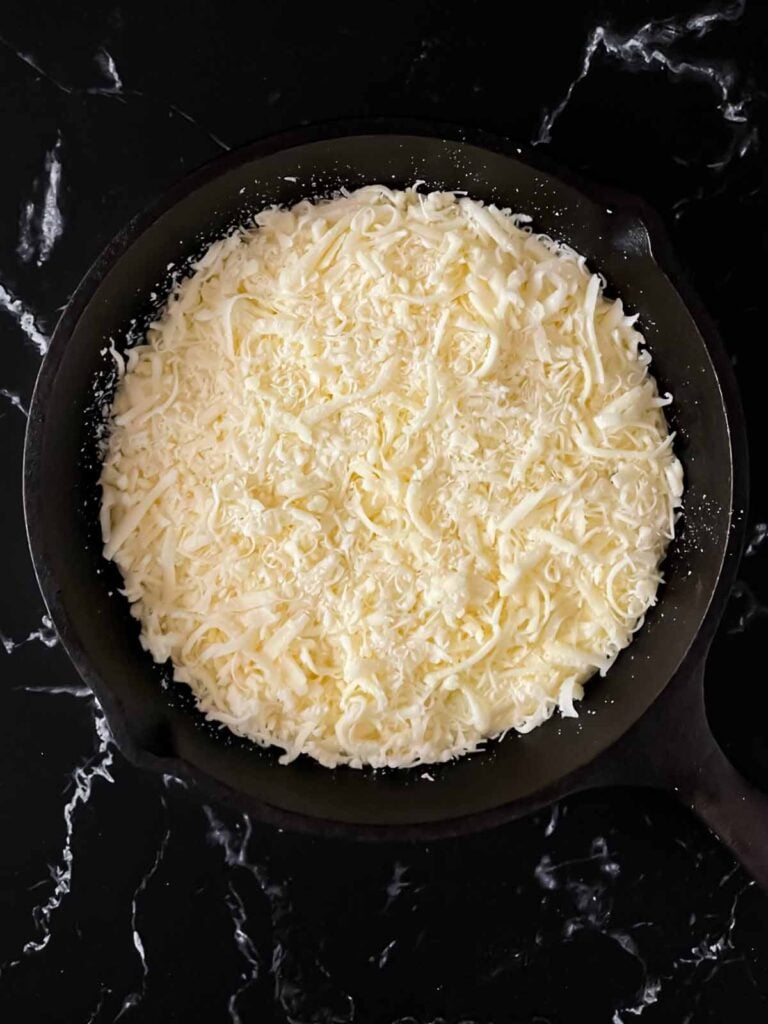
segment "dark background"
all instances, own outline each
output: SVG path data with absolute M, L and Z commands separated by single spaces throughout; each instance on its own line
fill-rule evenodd
M 247 823 L 180 788 L 130 767 L 110 743 L 102 718 L 48 629 L 26 550 L 20 493 L 24 415 L 40 360 L 39 346 L 91 260 L 129 217 L 189 170 L 228 148 L 297 124 L 343 116 L 408 115 L 483 127 L 542 148 L 590 178 L 639 193 L 660 211 L 694 282 L 719 325 L 743 389 L 752 449 L 753 494 L 748 555 L 711 658 L 706 688 L 713 727 L 732 758 L 757 783 L 768 786 L 768 692 L 762 639 L 768 623 L 768 496 L 764 473 L 766 229 L 763 165 L 768 11 L 760 2 L 717 3 L 487 4 L 477 2 L 299 6 L 279 3 L 14 3 L 0 8 L 0 438 L 1 454 L 0 667 L 0 1020 L 73 1024 L 284 1021 L 299 1024 L 605 1023 L 764 1022 L 768 1017 L 768 902 L 712 835 L 666 796 L 635 790 L 595 791 L 486 835 L 428 846 L 374 847 L 301 838 Z

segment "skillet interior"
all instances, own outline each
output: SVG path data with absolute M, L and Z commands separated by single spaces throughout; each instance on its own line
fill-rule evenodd
M 174 191 L 153 214 L 117 238 L 89 273 L 59 324 L 36 387 L 25 452 L 25 501 L 31 545 L 43 594 L 69 655 L 104 704 L 118 742 L 132 759 L 174 772 L 184 762 L 240 797 L 247 808 L 265 804 L 298 815 L 322 828 L 323 819 L 355 825 L 404 825 L 437 822 L 492 810 L 547 789 L 615 742 L 655 699 L 683 661 L 702 624 L 720 574 L 732 524 L 732 472 L 727 413 L 712 360 L 693 317 L 653 257 L 648 234 L 636 215 L 600 202 L 521 159 L 464 143 L 417 135 L 374 134 L 308 141 L 305 134 L 256 144 L 204 168 Z M 631 648 L 622 654 L 606 678 L 591 681 L 578 720 L 555 719 L 525 737 L 511 735 L 483 753 L 428 770 L 436 782 L 421 779 L 425 769 L 380 772 L 324 769 L 305 758 L 281 767 L 273 750 L 262 750 L 203 721 L 185 687 L 161 687 L 162 672 L 138 646 L 138 625 L 129 615 L 116 570 L 102 561 L 96 513 L 98 460 L 94 429 L 101 401 L 108 400 L 109 339 L 120 347 L 146 323 L 154 308 L 150 293 L 162 296 L 169 283 L 168 265 L 178 272 L 213 239 L 261 207 L 378 181 L 402 188 L 420 178 L 431 188 L 465 189 L 471 196 L 532 214 L 535 227 L 583 252 L 630 309 L 639 313 L 661 390 L 674 393 L 671 419 L 687 480 L 683 528 L 665 564 L 667 583 Z

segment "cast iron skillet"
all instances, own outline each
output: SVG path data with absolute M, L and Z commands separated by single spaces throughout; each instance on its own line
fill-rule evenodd
M 534 154 L 485 135 L 401 121 L 312 127 L 258 142 L 218 159 L 190 176 L 116 238 L 86 275 L 58 324 L 36 385 L 26 437 L 24 491 L 28 535 L 40 587 L 65 649 L 103 706 L 119 747 L 136 764 L 188 779 L 255 816 L 283 826 L 366 838 L 432 838 L 463 833 L 500 823 L 583 787 L 614 783 L 667 786 L 705 818 L 763 884 L 768 886 L 768 799 L 735 773 L 720 751 L 706 724 L 702 684 L 703 664 L 737 569 L 747 495 L 744 425 L 729 362 L 709 321 L 690 294 L 683 299 L 666 238 L 655 216 L 634 199 L 578 183 Z M 661 390 L 673 392 L 672 420 L 686 476 L 685 516 L 665 566 L 667 582 L 643 629 L 604 679 L 591 681 L 578 720 L 553 720 L 527 736 L 511 735 L 482 753 L 440 766 L 406 771 L 327 770 L 305 758 L 281 767 L 274 749 L 262 750 L 204 722 L 185 688 L 173 685 L 142 650 L 115 569 L 103 562 L 97 522 L 97 407 L 109 398 L 107 344 L 140 332 L 168 286 L 168 268 L 180 270 L 212 240 L 261 207 L 376 181 L 403 187 L 417 179 L 530 213 L 536 227 L 577 248 L 641 318 Z

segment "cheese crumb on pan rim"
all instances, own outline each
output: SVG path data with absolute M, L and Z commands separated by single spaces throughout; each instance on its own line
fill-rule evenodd
M 603 283 L 574 251 L 530 230 L 528 218 L 446 192 L 395 191 L 376 184 L 323 201 L 265 210 L 247 227 L 212 245 L 174 293 L 143 344 L 127 350 L 115 396 L 101 478 L 104 555 L 118 564 L 144 646 L 158 663 L 171 658 L 175 679 L 191 686 L 202 712 L 239 734 L 284 749 L 284 763 L 305 752 L 325 765 L 400 767 L 448 760 L 512 729 L 526 733 L 558 711 L 571 717 L 589 675 L 606 672 L 654 602 L 682 494 L 682 468 L 675 457 L 659 394 L 633 317 L 603 294 Z

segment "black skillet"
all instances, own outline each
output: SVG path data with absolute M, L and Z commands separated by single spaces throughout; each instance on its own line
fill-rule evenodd
M 697 300 L 681 288 L 667 239 L 656 217 L 636 200 L 575 181 L 534 154 L 489 136 L 406 122 L 311 127 L 261 141 L 216 160 L 192 175 L 118 235 L 89 271 L 60 320 L 36 384 L 25 443 L 24 494 L 29 541 L 40 586 L 64 647 L 104 708 L 118 745 L 135 764 L 188 779 L 254 816 L 284 826 L 334 835 L 389 839 L 432 838 L 469 832 L 503 822 L 573 791 L 603 784 L 654 785 L 672 789 L 719 834 L 760 882 L 768 888 L 768 799 L 740 777 L 724 758 L 706 723 L 701 679 L 708 648 L 734 579 L 742 544 L 748 481 L 744 425 L 729 360 Z M 115 569 L 103 561 L 97 521 L 98 410 L 109 397 L 109 339 L 121 346 L 142 330 L 169 285 L 169 271 L 181 271 L 212 240 L 261 207 L 378 181 L 400 187 L 419 180 L 533 215 L 535 228 L 573 245 L 640 316 L 660 388 L 675 395 L 671 415 L 686 476 L 685 514 L 665 566 L 666 583 L 643 628 L 604 679 L 591 681 L 577 720 L 554 719 L 527 736 L 511 735 L 480 753 L 446 765 L 403 771 L 327 770 L 305 758 L 280 767 L 275 750 L 258 748 L 204 722 L 185 687 L 175 686 L 141 649 Z

